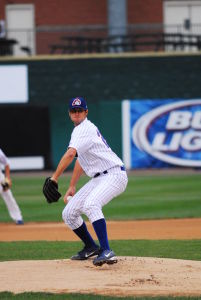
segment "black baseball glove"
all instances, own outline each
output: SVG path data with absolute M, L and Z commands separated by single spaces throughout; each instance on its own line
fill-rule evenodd
M 57 202 L 61 196 L 61 195 L 58 190 L 58 186 L 57 182 L 53 181 L 49 176 L 48 179 L 47 177 L 43 186 L 43 193 L 46 198 L 47 202 L 50 203 Z
M 1 183 L 3 191 L 5 192 L 6 191 L 9 189 L 10 189 L 11 185 L 11 181 L 7 178 L 5 176 L 5 180 Z

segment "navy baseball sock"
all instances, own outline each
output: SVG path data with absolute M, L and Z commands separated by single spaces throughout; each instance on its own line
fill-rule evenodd
M 87 227 L 84 221 L 83 224 L 78 228 L 74 230 L 73 230 L 77 236 L 81 239 L 86 246 L 87 247 L 91 247 L 96 245 L 93 239 L 88 231 Z
M 108 239 L 106 225 L 105 219 L 103 218 L 104 219 L 100 219 L 92 223 L 92 224 L 97 236 L 102 250 L 110 250 Z

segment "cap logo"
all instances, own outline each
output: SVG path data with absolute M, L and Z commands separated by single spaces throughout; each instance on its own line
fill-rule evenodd
M 74 99 L 74 101 L 72 102 L 72 106 L 77 106 L 81 105 L 81 100 L 78 98 Z

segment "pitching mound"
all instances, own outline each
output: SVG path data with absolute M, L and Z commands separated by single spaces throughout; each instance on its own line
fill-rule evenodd
M 201 295 L 201 262 L 185 260 L 168 259 L 129 257 L 119 257 L 118 263 L 110 266 L 106 265 L 99 267 L 94 267 L 91 260 L 79 262 L 68 260 L 62 260 L 20 261 L 0 262 L 0 291 L 9 291 L 14 293 L 31 292 L 75 293 L 90 293 L 94 294 L 124 296 L 147 295 L 157 296 L 158 295 Z

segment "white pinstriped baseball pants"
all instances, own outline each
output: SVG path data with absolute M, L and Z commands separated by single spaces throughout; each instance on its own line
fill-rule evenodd
M 11 190 L 9 188 L 8 190 L 4 192 L 1 185 L 0 186 L 0 195 L 3 199 L 7 207 L 10 217 L 15 221 L 22 220 L 22 215 L 18 205 L 13 195 Z M 0 182 L 3 182 L 5 178 L 4 174 L 1 171 L 0 173 Z
M 91 223 L 103 218 L 104 216 L 102 211 L 102 207 L 112 200 L 112 199 L 120 194 L 125 190 L 127 185 L 128 179 L 127 175 L 125 171 L 120 170 L 120 167 L 116 167 L 109 169 L 107 174 L 102 174 L 95 178 L 93 178 L 78 191 L 70 200 L 64 209 L 62 213 L 62 217 L 66 225 L 70 227 L 73 231 L 78 228 L 83 224 L 82 214 L 86 215 Z

